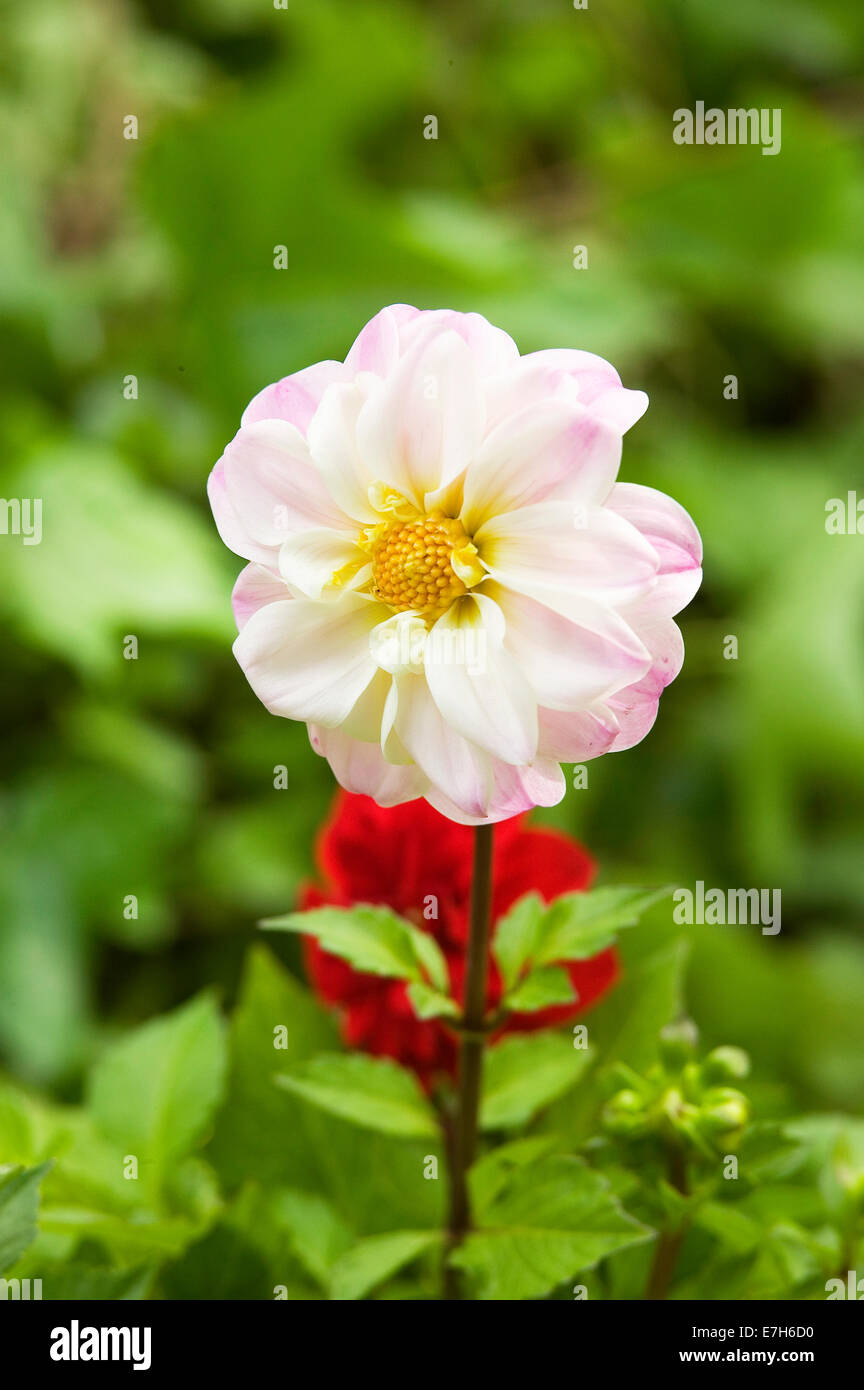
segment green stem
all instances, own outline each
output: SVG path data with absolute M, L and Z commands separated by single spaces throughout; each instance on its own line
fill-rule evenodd
M 658 1237 L 644 1299 L 656 1301 L 665 1299 L 674 1274 L 681 1248 L 687 1233 L 687 1224 L 685 1220 L 678 1228 L 662 1230 Z M 688 1189 L 686 1165 L 683 1155 L 679 1149 L 671 1147 L 668 1154 L 669 1179 L 672 1186 L 683 1195 L 687 1195 Z
M 447 1257 L 460 1245 L 471 1226 L 471 1216 L 468 1175 L 476 1150 L 485 1038 L 483 1028 L 487 989 L 491 914 L 493 826 L 483 825 L 475 828 L 469 935 L 462 1023 L 465 1032 L 461 1039 L 457 1104 L 455 1119 L 449 1133 L 450 1206 L 448 1224 Z M 458 1272 L 450 1268 L 445 1256 L 444 1298 L 457 1300 L 461 1295 Z

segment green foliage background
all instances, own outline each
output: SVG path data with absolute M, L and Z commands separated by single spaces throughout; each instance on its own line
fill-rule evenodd
M 542 818 L 576 832 L 598 857 L 604 881 L 781 887 L 784 925 L 776 938 L 743 927 L 691 928 L 685 997 L 708 1042 L 736 1042 L 752 1051 L 761 1114 L 864 1108 L 864 856 L 862 852 L 864 539 L 825 534 L 825 502 L 860 485 L 864 180 L 860 91 L 864 13 L 852 0 L 605 1 L 578 12 L 564 0 L 377 1 L 149 0 L 3 0 L 0 108 L 1 495 L 44 498 L 43 544 L 0 536 L 2 784 L 0 864 L 0 1058 L 15 1089 L 12 1162 L 45 1157 L 49 1129 L 61 1125 L 72 1171 L 96 1174 L 122 1092 L 99 1068 L 123 1066 L 123 1046 L 162 1048 L 158 1035 L 128 1031 L 209 988 L 231 1003 L 259 916 L 290 908 L 333 784 L 300 728 L 266 715 L 231 658 L 230 586 L 240 565 L 218 542 L 204 498 L 204 481 L 252 394 L 265 383 L 322 357 L 342 357 L 361 324 L 386 302 L 480 310 L 514 335 L 523 351 L 568 344 L 603 353 L 652 398 L 649 413 L 626 440 L 622 476 L 668 490 L 690 509 L 705 538 L 705 587 L 682 619 L 688 659 L 644 745 L 590 765 L 589 784 Z M 59 1261 L 95 1238 L 94 1296 L 140 1295 L 139 1263 L 185 1247 L 219 1202 L 210 1167 L 186 1155 L 210 1128 L 220 1082 L 219 1021 L 209 994 L 184 1013 L 202 1112 L 170 1092 L 189 1127 L 179 1155 L 163 1149 L 164 1122 L 152 1121 L 148 1238 L 130 1251 L 123 1183 L 93 1199 L 55 1189 L 49 1248 Z M 221 1178 L 237 1187 L 243 1174 L 309 1187 L 297 1130 L 269 1157 L 254 1136 L 288 1099 L 265 1092 L 255 1113 L 230 1062 L 236 1121 L 220 1120 L 212 1144 Z M 247 1192 L 244 1220 L 222 1221 L 168 1278 L 168 1292 L 231 1296 L 208 1285 L 242 1236 L 251 1288 L 269 1278 L 268 1230 L 296 1230 L 309 1212 L 274 1224 L 266 1188 Z M 782 108 L 782 152 L 672 144 L 671 111 L 701 98 L 709 105 Z M 367 1189 L 354 1231 L 377 1235 L 375 1211 L 389 1203 L 388 1227 L 430 1224 L 407 1199 L 407 1150 L 389 1146 L 385 1197 Z M 664 911 L 626 944 L 633 979 L 680 933 Z M 335 1158 L 322 1190 L 331 1257 L 345 1246 L 346 1177 Z M 297 1297 L 326 1261 L 301 1243 Z M 79 1102 L 88 1072 L 98 1122 L 52 1107 Z M 256 990 L 295 989 L 259 956 Z M 310 1014 L 306 1033 L 332 1047 L 329 1022 Z M 126 114 L 139 117 L 138 142 L 121 138 Z M 139 637 L 139 660 L 123 660 L 124 635 Z M 273 790 L 275 765 L 288 765 L 290 789 Z M 575 244 L 588 246 L 589 269 L 571 268 Z M 422 139 L 426 114 L 438 115 L 439 140 Z M 286 245 L 289 269 L 273 270 L 273 246 Z M 727 373 L 739 377 L 739 400 L 722 396 Z M 123 897 L 139 897 L 138 920 L 123 918 Z M 119 1257 L 120 1275 L 100 1268 L 106 1248 Z M 123 399 L 126 375 L 139 377 L 138 400 Z M 739 638 L 738 660 L 723 660 L 726 635 Z M 296 973 L 294 947 L 278 941 L 284 963 Z

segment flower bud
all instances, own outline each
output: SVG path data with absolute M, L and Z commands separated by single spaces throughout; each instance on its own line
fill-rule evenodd
M 621 1138 L 642 1136 L 650 1129 L 650 1121 L 645 1109 L 643 1100 L 635 1090 L 626 1089 L 618 1092 L 609 1100 L 603 1110 L 602 1118 L 604 1126 L 608 1132 Z
M 729 1088 L 716 1088 L 706 1093 L 700 1113 L 700 1126 L 704 1132 L 714 1135 L 726 1134 L 739 1129 L 745 1125 L 749 1117 L 749 1105 L 745 1096 L 739 1091 Z
M 668 1025 L 661 1031 L 659 1044 L 662 1063 L 667 1071 L 680 1070 L 694 1055 L 698 1042 L 698 1031 L 691 1019 L 682 1019 L 676 1023 Z
M 741 1081 L 748 1076 L 750 1069 L 750 1058 L 743 1049 L 732 1046 L 721 1046 L 712 1050 L 705 1059 L 702 1068 L 704 1079 L 710 1083 Z

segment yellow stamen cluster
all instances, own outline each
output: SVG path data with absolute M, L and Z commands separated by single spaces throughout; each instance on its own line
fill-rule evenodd
M 452 601 L 466 593 L 468 588 L 453 568 L 454 552 L 475 551 L 459 521 L 446 517 L 441 513 L 432 513 L 425 517 L 410 521 L 395 521 L 383 528 L 372 548 L 372 592 L 376 598 L 398 611 L 414 610 L 431 616 L 444 612 Z

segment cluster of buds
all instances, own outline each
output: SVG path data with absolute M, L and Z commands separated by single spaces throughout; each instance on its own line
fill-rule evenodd
M 701 1060 L 697 1059 L 698 1033 L 690 1020 L 665 1028 L 660 1039 L 660 1060 L 644 1076 L 625 1066 L 617 1066 L 612 1073 L 616 1090 L 604 1107 L 602 1119 L 606 1132 L 619 1140 L 659 1139 L 665 1143 L 693 1149 L 708 1157 L 736 1146 L 750 1115 L 748 1098 L 733 1084 L 742 1082 L 750 1071 L 749 1055 L 735 1046 L 718 1046 Z

